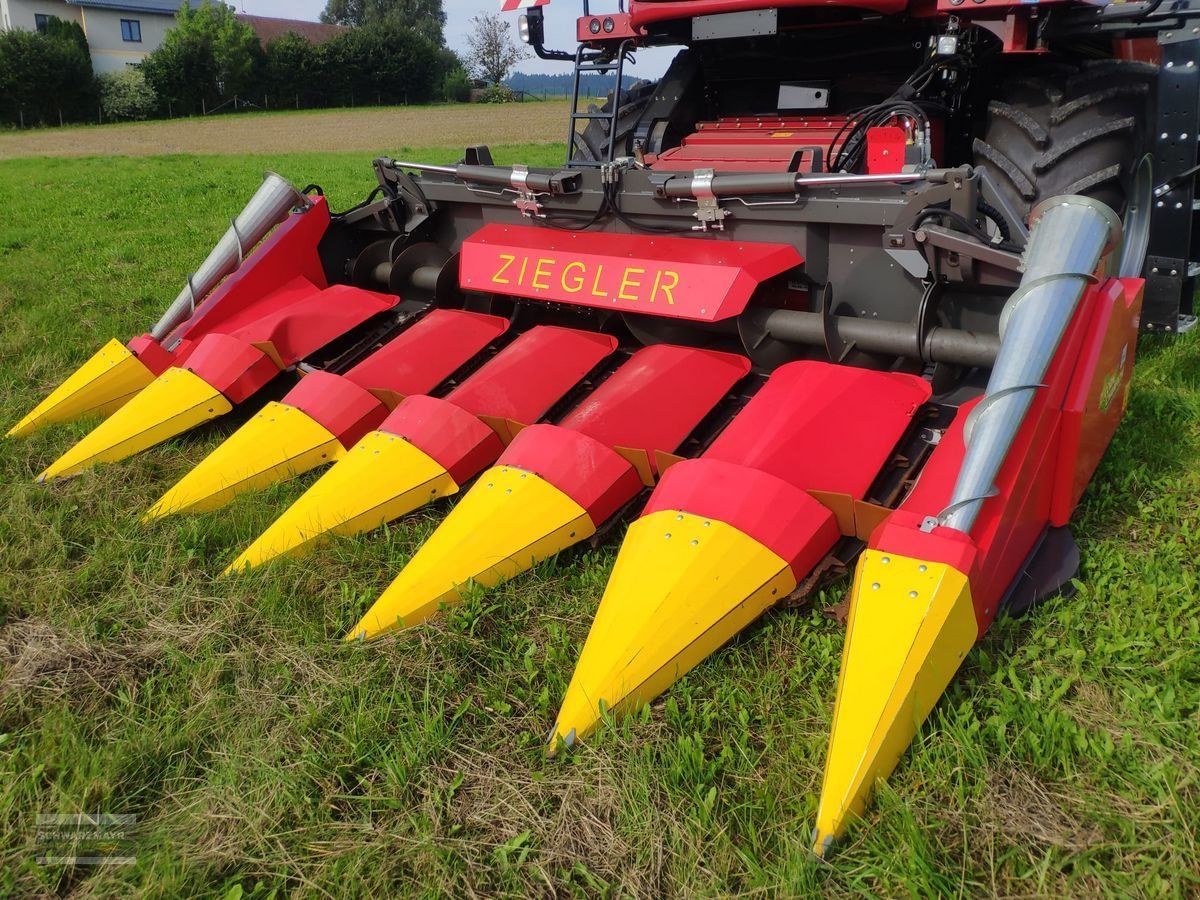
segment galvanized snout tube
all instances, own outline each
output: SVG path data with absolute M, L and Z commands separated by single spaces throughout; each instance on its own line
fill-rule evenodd
M 179 295 L 151 330 L 151 336 L 160 341 L 189 316 L 199 302 L 225 277 L 239 268 L 246 254 L 274 227 L 286 218 L 291 209 L 308 205 L 309 201 L 287 180 L 272 172 L 267 172 L 261 186 L 243 210 L 231 223 L 230 227 L 197 271 L 191 275 Z
M 1024 255 L 1022 281 L 1003 309 L 1000 321 L 1000 347 L 984 396 L 967 421 L 965 432 L 966 453 L 949 505 L 938 517 L 937 523 L 970 534 L 984 501 L 994 493 L 995 481 L 1067 329 L 1101 261 L 1121 241 L 1122 225 L 1116 214 L 1103 203 L 1084 197 L 1072 195 L 1052 198 L 1038 205 L 1031 214 L 1031 233 Z

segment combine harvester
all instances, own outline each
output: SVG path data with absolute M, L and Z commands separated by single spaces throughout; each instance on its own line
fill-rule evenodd
M 1068 583 L 1080 561 L 1067 524 L 1123 414 L 1139 329 L 1177 332 L 1192 326 L 1194 180 L 1200 113 L 1198 0 L 1101 3 L 995 0 L 790 0 L 638 0 L 607 14 L 584 9 L 574 54 L 544 48 L 543 0 L 507 1 L 525 9 L 519 30 L 540 56 L 575 65 L 619 79 L 607 105 L 571 113 L 568 161 L 557 170 L 494 166 L 486 146 L 471 147 L 456 167 L 376 160 L 379 187 L 360 207 L 333 217 L 318 191 L 299 192 L 272 175 L 149 335 L 105 347 L 10 433 L 98 413 L 112 415 L 42 474 L 44 481 L 124 458 L 291 383 L 153 507 L 146 518 L 216 509 L 239 493 L 333 464 L 228 570 L 232 573 L 315 548 L 331 534 L 359 534 L 458 492 L 462 499 L 348 636 L 369 638 L 422 622 L 460 600 L 467 584 L 491 587 L 580 542 L 624 531 L 620 553 L 549 741 L 552 753 L 589 736 L 603 716 L 645 704 L 774 605 L 797 602 L 858 559 L 813 850 L 823 856 L 897 762 L 971 648 L 1003 610 L 1015 615 Z M 684 45 L 661 82 L 622 88 L 621 75 L 635 49 Z

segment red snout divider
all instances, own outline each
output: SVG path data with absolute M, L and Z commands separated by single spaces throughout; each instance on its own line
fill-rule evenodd
M 640 459 L 642 472 L 653 473 L 657 453 L 671 454 L 750 369 L 750 361 L 739 355 L 664 344 L 645 348 L 639 351 L 557 426 L 541 425 L 522 430 L 498 462 L 534 473 L 568 495 L 586 511 L 594 524 L 599 525 L 637 495 L 645 480 L 630 458 Z
M 672 465 L 655 491 L 643 515 L 669 509 L 715 519 L 738 529 L 789 562 L 799 582 L 835 544 L 840 534 L 834 513 L 807 493 L 814 490 L 861 499 L 890 456 L 916 412 L 932 395 L 929 384 L 917 376 L 871 371 L 806 360 L 783 365 L 700 458 Z
M 420 395 L 409 396 L 379 425 L 381 430 L 402 437 L 439 463 L 461 485 L 498 459 L 514 426 L 537 421 L 617 348 L 617 341 L 612 337 L 562 327 L 538 326 L 523 334 L 442 400 Z

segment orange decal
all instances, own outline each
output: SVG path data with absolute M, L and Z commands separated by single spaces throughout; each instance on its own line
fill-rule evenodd
M 603 264 L 597 265 L 591 293 L 592 297 L 608 298 L 607 292 L 600 291 L 598 290 L 601 278 L 603 274 Z
M 550 277 L 551 273 L 551 268 L 555 263 L 554 259 L 539 258 L 536 264 L 531 285 L 534 289 L 541 290 L 550 290 L 550 284 L 544 280 Z
M 576 261 L 568 264 L 562 272 L 561 283 L 563 290 L 572 294 L 580 292 L 583 288 L 585 283 L 586 266 L 582 262 Z M 574 269 L 578 269 L 580 274 L 573 280 L 573 285 L 568 283 L 569 274 Z
M 498 258 L 503 261 L 502 266 L 491 279 L 493 283 L 502 284 L 510 284 L 511 282 L 506 278 L 502 277 L 506 270 L 512 266 L 516 259 L 516 255 L 504 254 L 499 254 Z
M 665 296 L 669 305 L 675 305 L 675 300 L 673 294 L 673 290 L 679 285 L 680 277 L 678 273 L 670 270 L 660 270 L 657 274 L 649 302 L 654 302 L 657 298 L 660 292 Z
M 642 282 L 633 278 L 633 274 L 644 275 L 646 271 L 644 268 L 630 267 L 625 269 L 618 295 L 618 299 L 629 301 L 637 301 L 641 298 L 637 296 L 631 296 L 626 293 L 627 288 L 638 288 L 642 287 Z

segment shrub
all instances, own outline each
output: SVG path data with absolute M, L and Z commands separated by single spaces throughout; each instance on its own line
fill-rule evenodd
M 422 103 L 432 99 L 443 78 L 439 49 L 428 37 L 409 27 L 387 21 L 348 30 L 320 47 L 324 75 L 323 84 L 329 100 L 342 104 L 363 104 L 377 101 Z
M 472 82 L 468 74 L 463 69 L 457 69 L 450 72 L 444 80 L 443 89 L 444 98 L 450 102 L 464 103 L 470 101 Z
M 103 114 L 108 119 L 141 120 L 152 116 L 158 107 L 158 99 L 154 89 L 150 86 L 141 70 L 136 68 L 127 68 L 122 71 L 100 75 L 97 80 Z
M 477 102 L 482 103 L 500 104 L 515 102 L 516 97 L 513 91 L 505 85 L 499 84 L 489 86 L 481 91 L 478 96 Z
M 61 121 L 78 121 L 95 113 L 92 66 L 85 42 L 81 45 L 76 29 L 65 27 L 50 35 L 14 30 L 0 32 L 0 121 L 18 124 L 57 124 Z
M 289 32 L 269 42 L 265 49 L 265 80 L 268 93 L 274 106 L 289 106 L 298 101 L 308 105 L 318 101 L 323 87 L 323 60 L 318 47 L 303 37 Z

